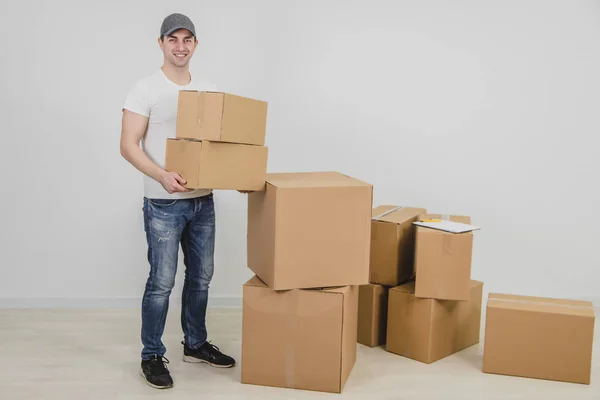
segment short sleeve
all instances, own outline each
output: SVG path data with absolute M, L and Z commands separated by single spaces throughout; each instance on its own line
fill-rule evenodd
M 150 105 L 151 103 L 149 90 L 147 86 L 143 81 L 139 81 L 132 88 L 127 95 L 123 108 L 133 112 L 144 116 L 149 117 L 150 113 Z

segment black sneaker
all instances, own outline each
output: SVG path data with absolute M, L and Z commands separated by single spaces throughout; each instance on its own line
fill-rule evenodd
M 208 342 L 205 343 L 197 349 L 192 349 L 183 342 L 184 350 L 183 361 L 191 363 L 206 363 L 214 367 L 225 368 L 233 367 L 236 363 L 233 358 L 220 352 L 219 348 Z
M 148 360 L 142 360 L 140 374 L 145 378 L 148 385 L 154 388 L 160 389 L 173 388 L 173 381 L 169 371 L 165 365 L 170 361 L 164 357 L 155 356 Z

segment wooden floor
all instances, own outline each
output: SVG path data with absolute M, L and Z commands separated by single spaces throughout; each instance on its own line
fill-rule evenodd
M 164 340 L 168 348 L 169 367 L 175 381 L 174 389 L 156 390 L 146 385 L 139 374 L 139 309 L 60 310 L 38 309 L 0 309 L 0 400 L 41 399 L 116 400 L 158 398 L 189 400 L 231 398 L 268 400 L 273 399 L 323 399 L 327 398 L 374 399 L 549 399 L 571 400 L 578 399 L 600 400 L 600 330 L 596 324 L 592 385 L 583 385 L 485 374 L 481 373 L 482 345 L 474 346 L 430 365 L 424 364 L 389 353 L 382 348 L 368 348 L 359 344 L 356 364 L 342 395 L 240 384 L 240 366 L 230 369 L 216 369 L 203 364 L 188 364 L 181 361 L 181 333 L 178 310 L 174 307 L 170 312 Z M 240 361 L 241 351 L 241 309 L 237 308 L 209 309 L 208 318 L 209 340 Z

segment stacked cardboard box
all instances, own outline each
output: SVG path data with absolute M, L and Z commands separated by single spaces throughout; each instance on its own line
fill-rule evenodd
M 256 275 L 243 286 L 242 383 L 340 393 L 355 363 L 357 340 L 358 286 L 368 282 L 372 196 L 372 186 L 343 174 L 332 172 L 267 174 L 265 189 L 251 193 L 248 200 L 248 266 Z
M 179 173 L 187 182 L 184 186 L 189 189 L 260 190 L 264 185 L 267 167 L 268 149 L 265 145 L 267 106 L 266 102 L 225 93 L 194 91 L 179 91 L 176 129 L 176 137 L 167 140 L 165 168 L 170 171 Z
M 386 349 L 391 352 L 426 363 L 434 362 L 479 342 L 483 283 L 471 279 L 471 266 L 473 239 L 473 232 L 455 233 L 412 224 L 415 236 L 414 247 L 414 280 L 390 289 L 388 308 L 387 339 Z M 457 222 L 470 223 L 470 217 L 421 214 L 418 219 L 444 219 Z
M 483 283 L 471 279 L 472 233 L 452 233 L 415 225 L 415 221 L 425 219 L 447 219 L 470 224 L 470 217 L 430 215 L 422 208 L 383 206 L 372 209 L 372 185 L 336 172 L 266 174 L 268 150 L 265 144 L 267 103 L 226 93 L 181 91 L 179 95 L 176 137 L 167 141 L 166 169 L 180 174 L 187 181 L 186 188 L 256 190 L 248 198 L 248 266 L 256 274 L 243 288 L 242 383 L 341 393 L 356 361 L 356 342 L 372 347 L 385 344 L 387 351 L 429 364 L 479 342 Z M 491 293 L 487 306 L 483 372 L 589 384 L 595 319 L 593 305 L 589 302 Z
M 472 243 L 473 237 L 471 232 L 457 234 L 413 225 L 417 220 L 443 218 L 459 222 L 471 222 L 469 217 L 429 215 L 425 209 L 395 206 L 383 206 L 373 209 L 369 284 L 360 288 L 358 342 L 372 347 L 385 344 L 387 351 L 427 363 L 433 362 L 479 342 L 482 289 L 482 282 L 470 280 Z
M 426 363 L 431 363 L 478 343 L 480 339 L 483 283 L 470 278 L 473 246 L 473 232 L 455 233 L 414 225 L 414 221 L 439 219 L 470 224 L 471 218 L 464 216 L 447 216 L 428 214 L 425 209 L 388 206 L 373 208 L 369 285 L 360 286 L 358 328 L 358 342 L 372 347 L 385 344 L 387 351 Z M 482 372 L 590 384 L 595 315 L 591 302 L 491 293 L 488 298 Z
M 389 289 L 409 280 L 414 276 L 414 254 L 415 232 L 413 224 L 426 210 L 422 208 L 403 207 L 386 205 L 377 207 L 372 210 L 370 266 L 369 275 L 369 284 L 361 286 L 359 293 L 358 342 L 368 346 L 373 347 L 385 344 L 387 319 L 388 293 Z

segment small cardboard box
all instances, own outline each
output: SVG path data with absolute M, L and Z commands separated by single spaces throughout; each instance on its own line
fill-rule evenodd
M 255 276 L 243 286 L 242 359 L 241 383 L 288 388 L 339 393 L 341 392 L 355 363 L 356 353 L 358 290 L 357 286 L 322 289 L 296 289 L 285 291 L 274 291 Z
M 371 347 L 375 347 L 385 344 L 387 319 L 388 293 L 388 289 L 384 286 L 376 284 L 369 284 L 367 285 L 360 285 L 359 290 L 358 321 L 358 343 Z
M 388 286 L 396 286 L 411 279 L 414 275 L 415 232 L 416 228 L 412 223 L 418 220 L 419 216 L 426 213 L 426 209 L 418 208 L 391 206 L 380 206 L 372 209 L 372 220 L 370 266 L 370 282 Z
M 263 146 L 265 142 L 267 111 L 267 102 L 220 92 L 190 91 L 179 91 L 176 127 L 176 137 L 181 138 L 228 142 Z
M 415 266 L 416 279 L 415 296 L 422 298 L 431 298 L 447 300 L 468 300 L 470 296 L 470 282 L 473 242 L 473 233 L 452 233 L 420 226 L 416 226 Z M 446 216 L 427 214 L 420 217 L 424 219 L 439 219 L 446 218 L 454 222 L 471 223 L 470 217 L 462 216 Z
M 185 187 L 191 189 L 260 190 L 264 189 L 267 165 L 268 147 L 249 145 L 179 139 L 167 139 L 165 169 L 172 172 L 176 172 L 187 181 Z
M 488 297 L 484 346 L 483 372 L 585 384 L 590 384 L 591 376 L 595 315 L 592 302 L 490 293 Z
M 337 172 L 314 172 L 310 173 L 285 173 L 267 174 L 265 190 L 251 193 L 248 197 L 248 220 L 247 245 L 248 267 L 274 290 L 368 284 L 372 196 L 372 185 Z
M 387 351 L 426 363 L 434 362 L 480 342 L 481 307 L 483 283 L 472 279 L 470 283 L 470 296 L 468 301 L 454 301 L 417 298 L 414 293 L 414 281 L 391 289 L 389 295 L 388 316 L 386 346 Z

